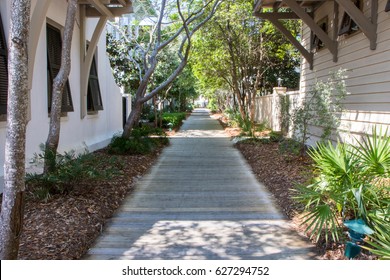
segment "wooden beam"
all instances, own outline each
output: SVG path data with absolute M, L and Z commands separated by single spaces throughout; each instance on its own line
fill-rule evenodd
M 94 7 L 100 14 L 100 16 L 106 16 L 110 18 L 114 18 L 114 16 L 107 7 L 98 0 L 89 0 L 90 4 L 94 6 Z
M 371 5 L 371 21 L 374 26 L 375 31 L 374 36 L 370 42 L 370 49 L 374 50 L 376 49 L 377 39 L 377 34 L 378 16 L 378 0 L 372 0 Z
M 337 41 L 338 37 L 339 23 L 339 6 L 337 2 L 335 0 L 333 7 L 334 5 L 333 20 L 333 32 L 332 37 L 333 41 Z M 333 58 L 333 61 L 337 62 L 337 53 L 336 54 Z
M 126 7 L 114 7 L 108 8 L 112 16 L 111 18 L 114 17 L 119 17 L 125 14 L 134 13 L 133 8 L 132 6 L 128 6 Z M 100 17 L 102 16 L 100 12 L 95 9 L 91 7 L 87 7 L 86 10 L 86 17 Z
M 119 3 L 124 6 L 127 6 L 127 4 L 125 0 L 118 0 Z
M 366 18 L 362 11 L 351 1 L 340 0 L 336 0 L 337 3 L 344 8 L 345 11 L 358 26 L 370 41 L 370 47 L 372 50 L 376 50 L 377 33 L 377 29 L 378 7 L 378 0 L 371 0 L 371 18 L 372 22 Z
M 337 62 L 337 41 L 332 40 L 325 31 L 320 28 L 316 23 L 312 17 L 294 0 L 283 0 L 290 8 L 290 9 L 298 15 L 302 20 L 318 37 L 325 45 L 333 55 L 334 59 L 333 58 L 334 62 Z M 344 2 L 350 2 L 348 1 L 341 1 Z M 338 1 L 340 0 L 335 0 Z
M 284 34 L 289 41 L 294 45 L 307 61 L 309 63 L 311 71 L 313 68 L 313 53 L 310 52 L 305 49 L 302 45 L 291 33 L 279 20 L 272 18 L 270 18 L 271 23 L 283 34 Z
M 256 12 L 255 11 L 254 16 L 265 19 L 269 19 L 271 18 L 279 20 L 284 19 L 299 19 L 299 18 L 295 13 L 291 12 L 270 12 L 266 13 Z

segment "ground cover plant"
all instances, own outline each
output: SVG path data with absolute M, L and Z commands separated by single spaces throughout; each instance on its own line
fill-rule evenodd
M 149 126 L 145 125 L 138 128 L 133 129 L 130 138 L 125 138 L 120 135 L 116 135 L 112 138 L 111 142 L 108 147 L 108 152 L 112 154 L 146 154 L 151 152 L 168 144 L 169 140 L 163 130 L 159 128 L 153 128 Z
M 185 121 L 187 114 L 184 112 L 177 112 L 171 113 L 165 112 L 167 113 L 163 113 L 162 118 L 162 124 L 164 128 L 169 128 L 174 129 L 180 127 L 184 119 Z

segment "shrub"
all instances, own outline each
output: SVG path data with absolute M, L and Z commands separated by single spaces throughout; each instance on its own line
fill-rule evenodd
M 305 221 L 308 225 L 307 229 L 312 231 L 312 236 L 317 235 L 317 241 L 322 232 L 327 239 L 329 234 L 334 241 L 338 241 L 341 228 L 338 220 L 363 219 L 375 232 L 370 242 L 373 253 L 384 252 L 388 257 L 390 240 L 388 235 L 382 233 L 390 228 L 390 193 L 388 188 L 390 171 L 390 139 L 385 132 L 377 134 L 374 127 L 372 137 L 368 137 L 356 145 L 351 145 L 339 143 L 334 147 L 330 142 L 326 144 L 322 143 L 318 144 L 316 149 L 309 150 L 309 154 L 314 161 L 317 175 L 315 182 L 307 186 L 298 187 L 297 199 L 305 204 L 308 213 L 305 217 Z
M 28 191 L 30 191 L 35 198 L 42 200 L 48 200 L 52 195 L 57 194 L 69 193 L 76 186 L 80 186 L 87 181 L 90 186 L 102 179 L 107 179 L 118 171 L 114 168 L 107 168 L 107 166 L 114 166 L 117 158 L 112 158 L 108 159 L 98 155 L 86 152 L 81 154 L 77 154 L 73 151 L 66 153 L 57 155 L 58 160 L 54 171 L 42 174 L 32 173 L 26 173 L 26 184 Z
M 108 152 L 112 154 L 147 154 L 164 145 L 166 145 L 169 143 L 169 139 L 167 138 L 165 133 L 162 129 L 158 128 L 157 129 L 146 126 L 141 126 L 143 127 L 133 129 L 132 133 L 130 138 L 124 138 L 120 136 L 114 136 L 111 141 L 110 145 L 108 147 Z
M 172 124 L 172 128 L 178 128 L 182 123 L 184 119 L 185 121 L 186 115 L 187 114 L 183 112 L 180 112 L 176 113 L 164 113 L 162 117 L 163 118 L 162 121 L 163 127 L 167 128 L 171 125 L 168 124 Z
M 228 120 L 228 125 L 231 127 L 238 127 L 242 129 L 242 134 L 245 135 L 253 136 L 252 122 L 251 121 L 249 117 L 247 116 L 244 118 L 242 117 L 240 112 L 239 111 L 235 111 L 231 109 L 226 109 L 224 113 L 227 116 Z
M 280 132 L 272 131 L 269 133 L 270 141 L 273 142 L 281 142 L 284 138 L 283 134 Z
M 310 138 L 309 133 L 310 126 L 316 126 L 322 129 L 321 140 L 324 141 L 329 138 L 333 129 L 338 127 L 340 122 L 339 114 L 343 111 L 344 107 L 343 102 L 347 94 L 345 78 L 346 80 L 345 70 L 339 70 L 330 74 L 332 76 L 325 82 L 321 81 L 317 81 L 313 86 L 304 99 L 301 105 L 296 107 L 291 114 L 288 113 L 290 105 L 283 100 L 282 107 L 284 116 L 282 118 L 282 125 L 283 129 L 289 126 L 288 120 L 290 119 L 292 123 L 295 141 L 296 140 L 301 143 L 301 154 L 303 155 L 305 151 L 305 143 Z
M 279 142 L 279 146 L 278 148 L 280 153 L 283 154 L 289 153 L 290 154 L 296 155 L 296 156 L 301 154 L 302 147 L 300 142 L 297 141 L 291 138 L 285 138 L 280 141 Z

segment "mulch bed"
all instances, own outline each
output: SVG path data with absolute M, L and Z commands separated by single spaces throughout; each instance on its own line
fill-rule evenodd
M 278 143 L 272 143 L 266 144 L 245 142 L 245 143 L 240 142 L 235 145 L 244 156 L 259 180 L 261 182 L 268 187 L 282 211 L 292 220 L 297 214 L 302 211 L 302 206 L 292 199 L 293 191 L 295 184 L 303 184 L 310 179 L 310 173 L 312 169 L 312 163 L 310 159 L 306 157 L 300 157 L 291 155 L 287 156 L 284 156 L 279 153 Z
M 54 195 L 46 202 L 32 198 L 30 194 L 26 193 L 24 224 L 19 253 L 19 259 L 38 259 L 53 260 L 58 259 L 65 260 L 82 258 L 102 231 L 107 219 L 111 217 L 126 195 L 133 190 L 137 180 L 148 171 L 159 155 L 160 151 L 156 151 L 149 155 L 137 155 L 115 156 L 121 163 L 119 172 L 109 180 L 105 180 L 91 186 L 81 184 L 65 195 Z M 98 152 L 102 157 L 113 157 L 103 150 Z

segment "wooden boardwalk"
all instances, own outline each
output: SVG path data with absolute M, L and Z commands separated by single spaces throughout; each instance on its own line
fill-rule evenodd
M 314 259 L 315 255 L 311 244 L 291 230 L 288 222 L 275 206 L 269 194 L 262 185 L 258 182 L 240 153 L 235 149 L 217 121 L 210 118 L 206 110 L 196 110 L 184 124 L 181 130 L 171 141 L 171 145 L 165 149 L 157 163 L 148 174 L 138 182 L 136 189 L 125 201 L 123 205 L 109 223 L 101 236 L 85 257 L 85 259 L 224 259 L 228 260 L 243 259 Z

